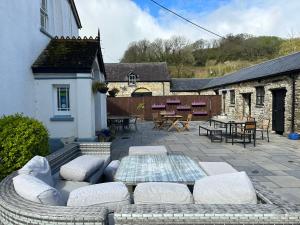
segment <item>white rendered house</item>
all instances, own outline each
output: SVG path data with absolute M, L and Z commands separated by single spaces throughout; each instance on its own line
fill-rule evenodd
M 91 140 L 95 138 L 95 131 L 100 130 L 107 127 L 106 120 L 106 94 L 93 94 L 92 89 L 92 83 L 96 80 L 105 82 L 105 72 L 99 38 L 93 39 L 77 38 L 81 25 L 74 0 L 0 0 L 0 19 L 2 24 L 0 38 L 0 115 L 19 113 L 41 120 L 47 126 L 51 138 L 59 138 L 74 137 L 80 140 Z

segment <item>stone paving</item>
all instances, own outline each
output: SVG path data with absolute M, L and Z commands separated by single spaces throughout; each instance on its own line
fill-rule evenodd
M 193 122 L 189 131 L 179 133 L 175 131 L 168 132 L 164 130 L 152 130 L 152 122 L 144 122 L 138 124 L 138 131 L 119 132 L 112 145 L 112 155 L 114 159 L 120 159 L 128 154 L 128 149 L 130 146 L 147 145 L 165 145 L 170 152 L 182 152 L 197 161 L 225 161 L 229 163 L 239 171 L 245 171 L 253 180 L 257 181 L 271 189 L 286 199 L 293 203 L 300 204 L 300 141 L 295 141 L 289 140 L 285 137 L 274 134 L 271 134 L 269 143 L 265 140 L 261 140 L 259 135 L 256 148 L 251 144 L 247 144 L 245 149 L 242 144 L 218 143 L 212 143 L 207 137 L 198 135 L 198 126 L 200 122 Z

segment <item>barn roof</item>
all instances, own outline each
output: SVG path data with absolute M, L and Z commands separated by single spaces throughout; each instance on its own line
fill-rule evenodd
M 106 63 L 105 66 L 107 77 L 107 81 L 110 82 L 127 82 L 128 80 L 128 75 L 132 73 L 133 74 L 137 75 L 137 80 L 141 82 L 161 82 L 165 81 L 167 82 L 171 80 L 170 77 L 167 66 L 167 64 L 163 62 L 164 63 Z
M 211 79 L 207 79 L 191 78 L 177 78 L 171 80 L 171 92 L 189 92 L 198 91 L 201 89 L 211 81 Z

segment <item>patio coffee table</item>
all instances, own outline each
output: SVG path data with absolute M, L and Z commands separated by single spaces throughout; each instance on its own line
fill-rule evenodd
M 180 154 L 176 154 L 172 155 L 135 155 L 124 157 L 121 161 L 120 165 L 115 176 L 115 181 L 120 181 L 124 183 L 128 186 L 134 186 L 139 183 L 150 182 L 170 182 L 181 183 L 189 185 L 194 185 L 195 181 L 200 179 L 207 174 L 205 173 L 195 161 L 184 155 Z

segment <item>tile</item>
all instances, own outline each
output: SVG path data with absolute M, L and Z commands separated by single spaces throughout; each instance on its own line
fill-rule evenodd
M 265 177 L 274 183 L 281 187 L 299 187 L 300 189 L 300 179 L 298 179 L 292 176 L 267 176 Z

